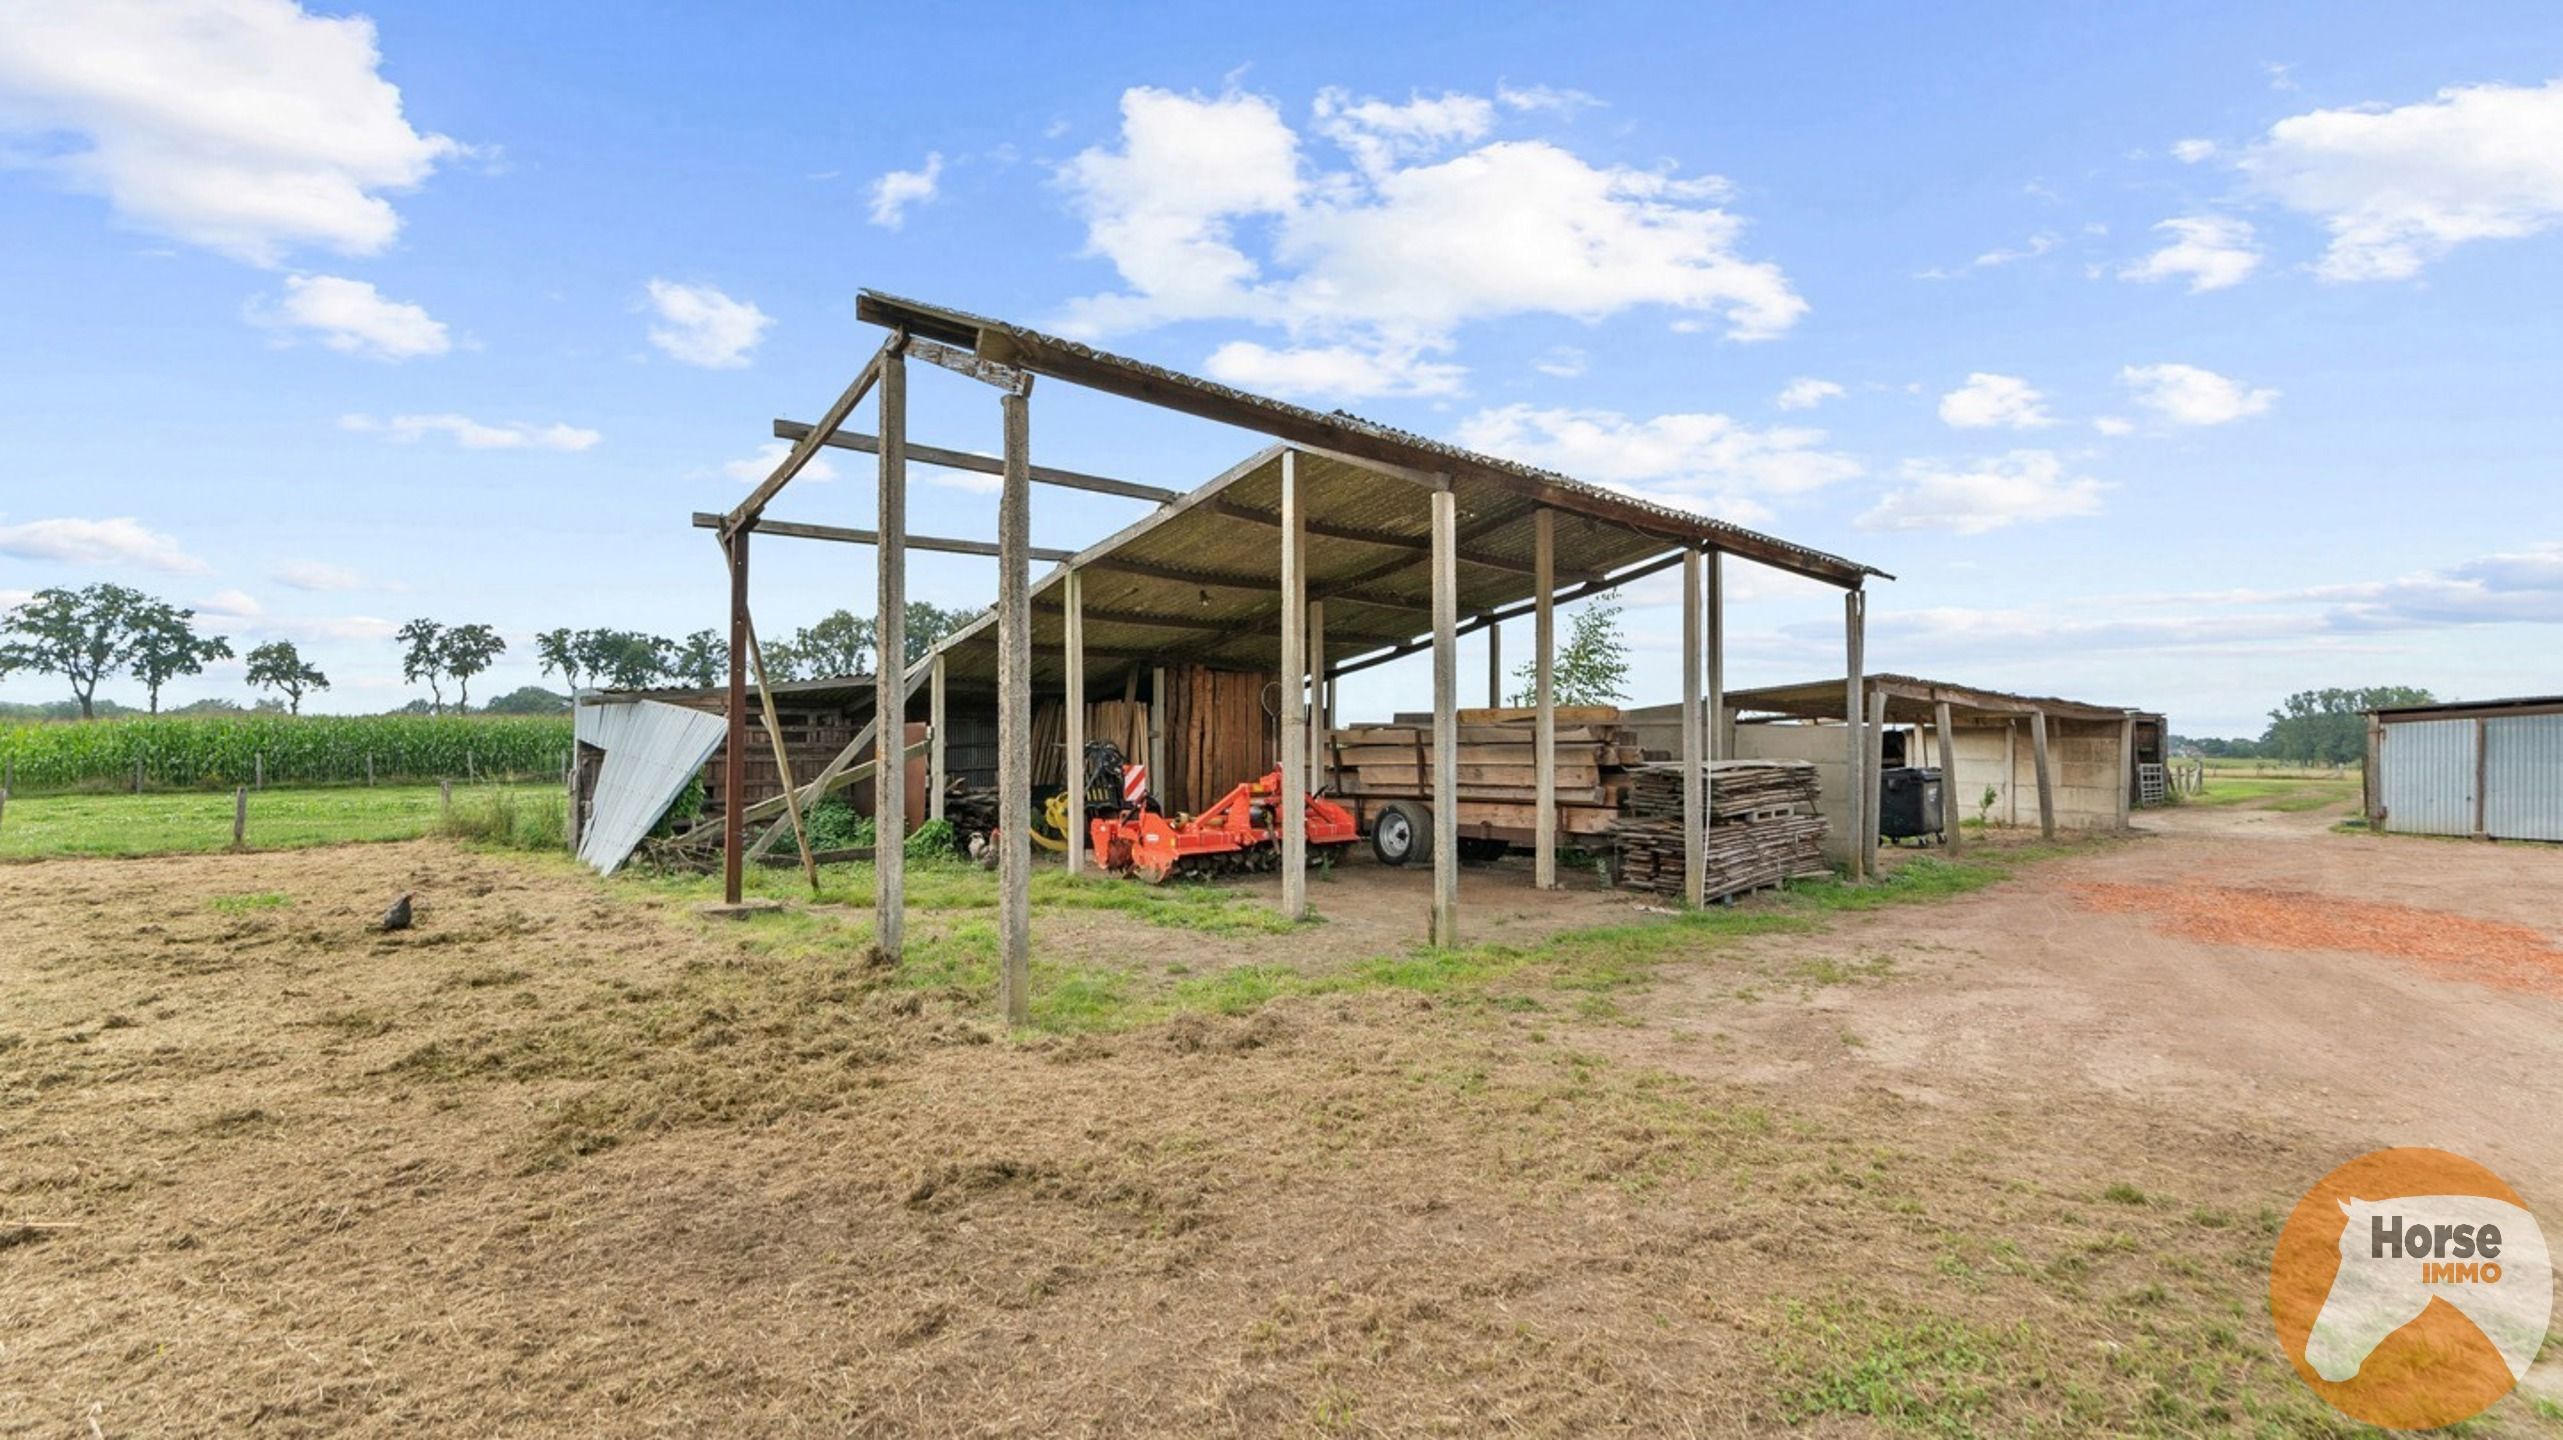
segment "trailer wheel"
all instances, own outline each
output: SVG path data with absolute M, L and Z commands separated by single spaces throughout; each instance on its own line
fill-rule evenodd
M 1429 808 L 1420 802 L 1407 800 L 1392 800 L 1383 805 L 1372 820 L 1371 843 L 1375 855 L 1381 863 L 1394 866 L 1431 860 L 1432 826 Z

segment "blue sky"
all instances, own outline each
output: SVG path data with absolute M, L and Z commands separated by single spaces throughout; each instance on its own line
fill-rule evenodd
M 998 314 L 1721 514 L 1894 571 L 1872 600 L 1873 667 L 2168 710 L 2185 733 L 2251 733 L 2284 691 L 2321 684 L 2414 683 L 2458 697 L 2555 689 L 2562 605 L 2563 12 L 2550 6 L 1970 7 L 1316 7 L 1188 24 L 1088 7 L 693 9 L 33 1 L 0 16 L 0 428 L 0 596 L 111 578 L 196 606 L 237 644 L 290 636 L 337 681 L 321 708 L 378 709 L 407 699 L 389 629 L 413 615 L 497 624 L 515 648 L 476 694 L 536 681 L 531 634 L 558 624 L 696 630 L 724 613 L 716 553 L 686 515 L 734 503 L 777 415 L 813 417 L 879 340 L 851 311 L 865 285 Z M 1197 484 L 1254 446 L 1252 437 L 1049 386 L 1034 401 L 1037 458 L 1171 486 Z M 1739 564 L 1732 572 L 1733 684 L 1839 673 L 1838 603 Z M 758 550 L 758 613 L 776 632 L 871 595 L 869 553 L 774 541 Z M 996 406 L 980 386 L 920 377 L 911 433 L 944 446 L 994 448 Z M 1645 583 L 1629 594 L 1639 702 L 1672 698 L 1670 589 Z M 974 480 L 927 474 L 911 502 L 918 530 L 991 536 L 994 501 Z M 1137 502 L 1039 493 L 1035 541 L 1077 546 L 1136 518 Z M 775 514 L 863 524 L 873 502 L 863 457 L 839 457 L 835 480 L 797 485 Z M 994 587 L 987 562 L 935 557 L 915 562 L 912 593 L 975 607 Z M 1350 717 L 1414 704 L 1426 672 L 1406 661 L 1348 686 Z M 236 664 L 172 686 L 164 701 L 243 692 Z M 0 699 L 57 699 L 59 681 L 16 675 Z

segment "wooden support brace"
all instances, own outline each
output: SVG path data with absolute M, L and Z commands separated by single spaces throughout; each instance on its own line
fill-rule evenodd
M 1031 646 L 1028 558 L 1030 465 L 1027 396 L 1011 391 L 1001 399 L 1005 462 L 999 509 L 1000 564 L 997 621 L 999 640 L 999 840 L 999 994 L 1002 1013 L 1010 1025 L 1029 1023 L 1030 866 L 1031 712 L 1030 674 Z
M 1557 863 L 1556 726 L 1554 677 L 1555 641 L 1555 511 L 1543 506 L 1535 515 L 1534 560 L 1535 614 L 1534 637 L 1535 774 L 1534 887 L 1554 890 L 1558 885 Z
M 949 750 L 946 669 L 944 654 L 938 649 L 929 661 L 929 820 L 939 822 L 946 819 L 946 794 L 949 784 L 948 759 Z
M 1457 517 L 1455 493 L 1446 486 L 1431 494 L 1432 558 L 1433 682 L 1434 699 L 1431 807 L 1433 875 L 1430 938 L 1435 947 L 1454 948 L 1459 944 L 1458 913 L 1459 865 L 1458 861 L 1457 624 Z
M 1681 618 L 1683 652 L 1680 734 L 1683 768 L 1682 795 L 1683 818 L 1684 892 L 1687 903 L 1696 909 L 1706 903 L 1706 796 L 1703 783 L 1706 755 L 1701 707 L 1704 651 L 1704 559 L 1699 551 L 1687 548 L 1683 554 Z
M 1293 923 L 1306 918 L 1306 796 L 1308 759 L 1304 699 L 1306 670 L 1305 631 L 1308 604 L 1305 567 L 1304 499 L 1299 486 L 1297 452 L 1285 449 L 1281 456 L 1280 500 L 1283 523 L 1280 535 L 1280 733 L 1279 740 L 1281 855 L 1281 915 Z
M 1851 878 L 1860 879 L 1874 873 L 1875 855 L 1864 850 L 1866 805 L 1862 797 L 1865 788 L 1874 786 L 1875 779 L 1864 776 L 1866 749 L 1862 735 L 1865 712 L 1864 649 L 1865 593 L 1856 589 L 1845 591 L 1846 657 L 1846 690 L 1844 714 L 1847 736 L 1845 812 Z
M 2043 709 L 2032 710 L 2030 717 L 2037 798 L 2042 838 L 2050 842 L 2056 839 L 2057 832 L 2047 715 Z
M 1961 826 L 1958 816 L 1957 772 L 1955 761 L 1951 706 L 1945 701 L 1935 704 L 1934 725 L 1941 778 L 1940 786 L 1942 830 L 1944 841 L 1950 854 L 1955 857 L 1961 847 Z
M 1062 773 L 1068 799 L 1065 868 L 1072 877 L 1083 872 L 1088 838 L 1085 817 L 1086 684 L 1081 571 L 1070 569 L 1064 575 L 1063 667 L 1064 671 L 1064 764 Z

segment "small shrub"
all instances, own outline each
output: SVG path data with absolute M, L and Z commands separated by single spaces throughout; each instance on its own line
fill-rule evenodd
M 850 801 L 841 795 L 833 795 L 824 798 L 804 813 L 803 821 L 813 851 L 871 847 L 875 838 L 872 819 L 856 814 Z
M 566 849 L 567 840 L 566 799 L 561 796 L 526 797 L 502 788 L 457 796 L 451 810 L 439 818 L 434 833 L 446 838 L 530 851 Z
M 907 858 L 920 860 L 953 858 L 960 854 L 957 832 L 947 819 L 932 819 L 920 825 L 906 840 L 904 850 Z

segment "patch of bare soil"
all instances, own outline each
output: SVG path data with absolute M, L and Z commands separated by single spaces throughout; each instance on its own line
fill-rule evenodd
M 1005 1037 L 985 1022 L 986 996 L 909 982 L 847 956 L 753 943 L 765 921 L 718 922 L 567 868 L 422 844 L 141 862 L 56 862 L 0 870 L 0 1287 L 0 1433 L 46 1435 L 1612 1434 L 1967 1432 L 2134 1433 L 2317 1432 L 2324 1414 L 2274 1354 L 2256 1301 L 2275 1210 L 2331 1153 L 2286 1122 L 2092 1088 L 1988 1088 L 1955 1105 L 1831 1048 L 1822 1086 L 1695 1073 L 1606 1053 L 1597 1037 L 1649 1035 L 1665 1057 L 1728 1051 L 1712 1029 L 1580 1024 L 1574 996 L 1547 989 L 1439 998 L 1393 991 L 1279 1002 L 1246 1015 L 1194 1014 L 1120 1034 Z M 1811 974 L 1794 1009 L 1911 986 L 1901 969 L 1884 981 Z M 1079 923 L 1134 952 L 1191 934 L 1089 913 Z M 399 891 L 417 893 L 417 928 L 381 936 L 366 927 Z
M 2525 926 L 2436 911 L 2316 894 L 2280 892 L 2200 883 L 2184 886 L 2087 882 L 2073 891 L 2088 908 L 2106 913 L 2151 915 L 2165 930 L 2199 940 L 2257 948 L 2367 953 L 2404 959 L 2453 979 L 2547 995 L 2563 995 L 2563 951 L 2542 932 Z

